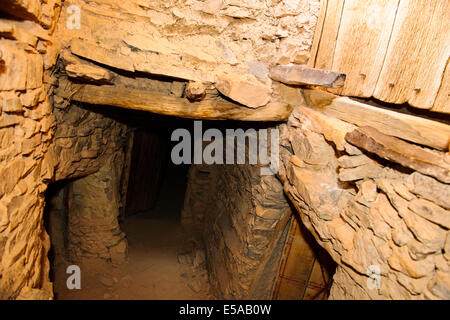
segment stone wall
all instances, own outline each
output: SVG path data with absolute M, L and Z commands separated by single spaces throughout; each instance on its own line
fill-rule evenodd
M 124 235 L 120 230 L 118 223 L 119 209 L 125 205 L 125 200 L 121 193 L 121 187 L 124 171 L 124 159 L 129 131 L 127 125 L 118 121 L 113 114 L 104 114 L 99 110 L 94 110 L 80 104 L 72 103 L 56 95 L 52 95 L 54 113 L 56 124 L 54 142 L 51 146 L 51 151 L 58 156 L 54 164 L 55 170 L 54 181 L 67 180 L 67 185 L 65 189 L 60 191 L 66 193 L 65 213 L 67 222 L 63 229 L 59 228 L 54 231 L 63 234 L 64 243 L 54 244 L 59 247 L 64 247 L 67 251 L 64 256 L 73 263 L 83 263 L 88 260 L 103 259 L 116 263 L 120 263 L 126 259 L 127 243 Z M 48 219 L 57 221 L 61 212 L 50 210 Z M 51 234 L 52 240 L 61 240 L 61 234 Z M 59 84 L 64 83 L 64 78 Z
M 131 54 L 132 60 L 138 61 L 137 57 L 151 51 L 159 54 L 168 59 L 165 68 L 180 72 L 179 76 L 198 73 L 208 77 L 207 70 L 214 71 L 212 75 L 216 74 L 214 66 L 224 72 L 251 74 L 250 70 L 264 78 L 264 67 L 292 62 L 301 64 L 308 60 L 320 4 L 318 0 L 291 0 L 287 1 L 273 0 L 197 0 L 151 1 L 144 5 L 141 1 L 118 2 L 109 0 L 98 0 L 92 1 L 72 0 L 64 4 L 66 8 L 74 4 L 81 9 L 81 28 L 68 28 L 65 22 L 71 18 L 71 14 L 63 10 L 59 27 L 61 38 L 68 41 L 74 38 L 81 38 L 98 43 L 102 47 L 118 49 L 117 54 Z M 187 73 L 188 65 L 193 65 L 192 71 Z M 184 58 L 182 63 L 176 61 L 180 56 Z M 105 28 L 109 29 L 107 33 L 101 31 Z M 126 49 L 121 49 L 125 43 Z
M 50 246 L 50 239 L 44 227 L 43 213 L 45 204 L 44 193 L 49 183 L 59 180 L 84 176 L 97 171 L 113 155 L 123 148 L 124 126 L 113 120 L 96 113 L 74 106 L 60 98 L 51 96 L 57 80 L 54 73 L 58 53 L 62 46 L 54 36 L 55 23 L 59 13 L 60 6 L 58 1 L 46 1 L 41 5 L 40 1 L 17 2 L 12 0 L 6 2 L 2 9 L 7 10 L 14 6 L 8 13 L 12 15 L 8 20 L 0 18 L 0 96 L 1 100 L 0 109 L 0 259 L 0 299 L 20 298 L 48 299 L 53 297 L 52 285 L 48 279 L 50 265 L 47 256 Z
M 72 103 L 56 95 L 53 96 L 53 112 L 56 122 L 56 127 L 54 141 L 52 151 L 57 155 L 57 159 L 54 164 L 55 168 L 55 180 L 72 179 L 86 176 L 99 170 L 113 154 L 123 153 L 128 133 L 127 125 L 118 121 L 110 115 L 104 114 L 97 110 L 84 106 Z
M 346 141 L 347 133 L 357 128 L 353 125 L 324 115 L 307 107 L 299 105 L 292 115 L 288 124 L 281 125 L 281 167 L 279 174 L 286 193 L 299 213 L 304 224 L 338 264 L 330 297 L 332 299 L 450 299 L 449 229 L 450 225 L 450 185 L 395 162 L 383 159 Z M 448 154 L 431 150 L 435 155 L 448 163 Z M 370 274 L 376 281 L 369 279 Z
M 192 82 L 212 84 L 222 94 L 237 102 L 252 108 L 259 108 L 277 100 L 272 99 L 273 83 L 269 75 L 269 68 L 279 64 L 295 63 L 304 64 L 308 61 L 319 10 L 319 0 L 291 0 L 287 1 L 273 0 L 196 0 L 152 1 L 145 4 L 136 0 L 121 2 L 106 0 L 85 1 L 81 0 L 65 1 L 57 31 L 66 53 L 62 56 L 67 63 L 65 70 L 71 78 L 121 85 L 121 76 L 145 75 L 181 79 Z M 69 27 L 74 20 L 74 12 L 68 10 L 71 5 L 79 9 L 79 27 Z
M 2 2 L 2 10 L 9 10 L 10 19 L 0 19 L 0 151 L 0 299 L 20 298 L 24 299 L 31 298 L 48 299 L 53 296 L 52 287 L 48 277 L 49 265 L 47 254 L 50 247 L 50 241 L 43 225 L 44 193 L 47 183 L 53 180 L 55 155 L 49 151 L 54 135 L 55 120 L 51 112 L 51 107 L 48 97 L 48 89 L 52 82 L 51 72 L 56 60 L 59 48 L 58 41 L 52 36 L 60 6 L 60 1 L 24 1 L 9 0 Z
M 69 188 L 71 192 L 68 209 L 67 239 L 68 247 L 68 255 L 71 262 L 80 263 L 88 263 L 94 260 L 103 259 L 114 264 L 119 264 L 125 261 L 127 257 L 127 242 L 124 234 L 120 229 L 118 221 L 120 196 L 119 188 L 123 165 L 123 152 L 109 157 L 99 171 L 86 177 L 74 181 Z
M 272 292 L 272 287 L 284 243 L 286 227 L 291 213 L 289 205 L 283 193 L 282 186 L 275 176 L 260 176 L 260 167 L 248 165 L 192 165 L 190 171 L 184 209 L 182 215 L 182 219 L 185 225 L 190 226 L 195 225 L 203 228 L 203 236 L 206 248 L 206 256 L 209 278 L 217 296 L 227 299 L 269 299 Z

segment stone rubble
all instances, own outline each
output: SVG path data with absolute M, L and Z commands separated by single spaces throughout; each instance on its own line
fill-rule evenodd
M 318 241 L 330 254 L 338 264 L 331 292 L 330 299 L 449 299 L 449 284 L 445 277 L 445 271 L 440 271 L 437 262 L 447 271 L 450 266 L 445 247 L 449 235 L 447 194 L 450 190 L 450 185 L 415 171 L 399 170 L 378 159 L 363 149 L 347 146 L 344 153 L 339 153 L 334 138 L 323 131 L 319 140 L 311 132 L 319 132 L 318 126 L 311 127 L 311 122 L 320 123 L 315 118 L 322 116 L 313 112 L 314 119 L 309 117 L 311 113 L 306 106 L 300 106 L 291 116 L 290 122 L 296 126 L 281 125 L 281 144 L 292 148 L 281 148 L 282 167 L 278 175 L 283 183 L 285 192 L 293 202 L 297 202 L 302 220 Z M 367 270 L 371 266 L 379 266 L 381 288 L 372 289 L 367 284 L 370 275 Z M 321 164 L 310 159 L 323 158 Z M 296 147 L 314 144 L 314 148 Z M 328 148 L 336 149 L 333 153 L 326 152 Z M 323 116 L 322 124 L 328 117 Z

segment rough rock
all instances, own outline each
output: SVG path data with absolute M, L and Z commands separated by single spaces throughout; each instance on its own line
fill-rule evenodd
M 428 289 L 435 295 L 442 299 L 446 299 L 446 300 L 450 298 L 450 277 L 448 273 L 437 271 L 433 279 L 428 286 Z
M 450 183 L 450 164 L 446 159 L 446 155 L 443 153 L 413 145 L 395 137 L 386 135 L 371 127 L 362 127 L 351 132 L 346 135 L 346 140 L 355 145 L 388 160 L 399 163 L 404 166 L 434 177 L 445 183 Z
M 430 177 L 421 174 L 417 172 L 413 172 L 411 176 L 412 181 L 413 185 L 411 192 L 418 195 L 439 205 L 446 209 L 450 209 L 450 186 L 441 183 Z
M 450 260 L 450 232 L 447 232 L 446 243 L 445 241 L 444 250 L 444 256 L 449 262 Z
M 392 252 L 392 256 L 388 260 L 389 265 L 394 269 L 400 271 L 406 275 L 416 279 L 418 278 L 425 277 L 433 271 L 435 267 L 434 262 L 434 258 L 431 256 L 425 259 L 420 261 L 413 261 L 409 255 L 407 247 L 394 247 Z
M 367 201 L 372 202 L 376 200 L 377 198 L 378 193 L 377 192 L 377 188 L 376 184 L 373 181 L 369 180 L 365 180 L 367 181 L 363 181 L 361 185 L 361 190 L 360 188 L 363 198 Z
M 135 71 L 132 61 L 125 56 L 106 48 L 100 47 L 97 44 L 79 39 L 75 39 L 71 41 L 70 49 L 72 53 L 78 56 L 112 67 L 128 71 Z
M 265 65 L 259 62 L 253 61 L 251 61 L 247 63 L 250 73 L 254 75 L 257 79 L 265 83 L 266 82 L 268 78 L 269 70 Z
M 435 269 L 441 260 L 448 261 L 444 257 L 448 231 L 443 225 L 429 219 L 439 219 L 446 210 L 444 196 L 448 189 L 447 185 L 417 172 L 410 174 L 398 169 L 399 167 L 375 157 L 368 157 L 357 148 L 343 141 L 338 149 L 337 139 L 327 138 L 328 132 L 338 123 L 328 120 L 329 130 L 313 113 L 301 112 L 303 107 L 292 113 L 289 124 L 281 126 L 281 145 L 292 147 L 280 149 L 282 167 L 278 174 L 284 185 L 285 191 L 298 211 L 305 225 L 338 264 L 330 297 L 336 299 L 420 299 L 428 297 L 438 298 L 441 292 L 430 290 Z M 380 267 L 382 275 L 380 290 L 369 290 L 366 285 L 367 277 L 362 276 L 370 264 Z M 322 161 L 307 162 L 313 148 L 318 153 L 313 158 L 322 158 Z M 322 144 L 321 140 L 329 141 L 335 152 L 330 152 Z M 329 214 L 330 205 L 324 207 L 324 202 L 329 203 L 338 214 Z M 315 139 L 310 131 L 323 136 Z M 313 178 L 295 172 L 309 173 Z M 329 177 L 326 182 L 320 177 Z M 426 209 L 418 205 L 427 205 Z
M 185 90 L 185 94 L 187 99 L 191 101 L 201 101 L 206 95 L 206 87 L 203 83 L 199 82 L 189 82 L 186 87 Z
M 6 113 L 19 113 L 23 111 L 23 106 L 21 102 L 21 101 L 16 93 L 11 91 L 7 91 L 9 92 L 2 92 L 0 95 L 1 103 L 2 107 L 2 111 Z
M 238 80 L 233 79 L 229 77 L 218 77 L 216 80 L 215 87 L 224 95 L 235 101 L 240 103 L 248 107 L 253 108 L 257 108 L 266 105 L 270 100 L 271 89 L 269 87 L 256 83 Z
M 340 168 L 339 173 L 339 180 L 344 181 L 351 181 L 360 180 L 366 178 L 376 178 L 381 172 L 381 166 L 375 162 L 371 162 L 366 164 L 352 168 Z
M 83 64 L 68 64 L 65 68 L 66 72 L 69 77 L 100 83 L 110 83 L 111 78 L 111 74 L 106 70 L 102 68 L 94 66 Z
M 440 225 L 450 230 L 450 211 L 444 209 L 437 205 L 432 202 L 422 199 L 414 199 L 409 203 L 408 208 L 417 214 L 426 219 L 430 221 Z
M 334 88 L 338 88 L 344 85 L 346 76 L 344 74 L 331 71 L 316 69 L 304 66 L 291 64 L 293 65 L 282 65 L 274 67 L 270 71 L 270 77 L 274 80 L 293 85 L 310 85 L 327 87 Z

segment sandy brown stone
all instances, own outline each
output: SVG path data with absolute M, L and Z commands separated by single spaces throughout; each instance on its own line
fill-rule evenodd
M 338 163 L 341 167 L 346 168 L 353 168 L 371 163 L 373 163 L 373 160 L 366 156 L 361 154 L 362 155 L 350 156 L 344 155 L 338 159 Z
M 191 101 L 201 101 L 206 95 L 206 87 L 203 83 L 199 82 L 190 82 L 186 85 L 185 92 L 186 98 Z
M 396 193 L 398 194 L 405 199 L 409 201 L 415 199 L 415 196 L 411 193 L 409 188 L 403 183 L 399 181 L 394 181 L 396 180 L 392 181 L 392 185 Z
M 72 40 L 70 48 L 72 53 L 78 56 L 91 60 L 116 68 L 128 71 L 134 71 L 133 62 L 125 57 L 109 49 L 104 48 L 99 46 L 94 43 L 79 39 Z
M 410 258 L 407 247 L 403 246 L 404 247 L 394 247 L 392 255 L 388 260 L 390 266 L 395 269 L 413 278 L 421 278 L 428 275 L 429 273 L 433 271 L 435 266 L 433 260 L 432 256 L 420 261 L 415 261 Z
M 271 91 L 269 87 L 256 83 L 247 82 L 247 81 L 236 80 L 229 77 L 218 77 L 215 82 L 215 86 L 221 93 L 235 101 L 240 103 L 248 107 L 253 108 L 257 108 L 266 105 L 270 99 L 270 95 Z
M 428 285 L 428 289 L 435 295 L 442 299 L 449 299 L 450 297 L 450 277 L 448 273 L 441 272 L 437 270 L 433 279 Z
M 361 192 L 364 199 L 370 202 L 372 202 L 376 200 L 378 195 L 377 190 L 376 184 L 371 180 L 367 180 L 361 183 Z
M 397 280 L 398 282 L 409 291 L 412 295 L 416 295 L 416 296 L 423 292 L 426 287 L 427 284 L 430 280 L 431 276 L 417 279 L 412 278 L 407 276 L 402 273 L 398 273 L 396 274 Z
M 73 63 L 66 65 L 65 69 L 68 76 L 72 78 L 76 78 L 93 82 L 104 83 L 110 83 L 111 78 L 111 74 L 106 70 L 102 68 L 94 66 L 83 64 L 78 64 Z
M 413 145 L 394 137 L 383 134 L 374 128 L 370 127 L 362 127 L 346 135 L 346 140 L 351 143 L 368 151 L 386 159 L 399 163 L 404 166 L 411 168 L 425 174 L 430 175 L 446 183 L 450 183 L 450 165 L 445 159 L 445 154 L 439 152 Z
M 41 17 L 42 10 L 41 3 L 37 0 L 22 1 L 16 0 L 5 0 L 4 5 L 4 10 L 10 14 L 16 17 L 25 19 L 30 20 L 38 21 Z
M 312 122 L 312 126 L 311 130 L 323 134 L 326 140 L 331 141 L 335 144 L 337 149 L 343 151 L 346 144 L 345 135 L 356 128 L 350 124 L 335 118 L 329 117 L 317 111 L 307 107 L 298 107 L 295 109 L 307 119 Z M 300 99 L 296 98 L 297 102 Z M 357 153 L 361 155 L 361 152 Z
M 8 113 L 17 113 L 22 112 L 23 108 L 23 106 L 18 96 L 15 92 L 11 91 L 7 92 L 2 92 L 0 95 L 0 101 L 2 105 L 2 111 Z
M 341 168 L 339 171 L 339 179 L 342 181 L 351 181 L 360 180 L 366 178 L 374 178 L 378 176 L 381 172 L 381 166 L 373 161 L 369 163 L 352 168 Z
M 435 204 L 429 201 L 422 199 L 414 199 L 409 203 L 408 208 L 417 214 L 426 219 L 430 221 L 440 225 L 450 230 L 450 211 L 446 210 Z
M 344 74 L 330 71 L 311 68 L 304 66 L 291 64 L 293 65 L 282 65 L 274 67 L 270 71 L 270 77 L 274 80 L 293 85 L 310 85 L 327 87 L 336 88 L 344 86 L 346 76 Z
M 445 241 L 444 250 L 444 257 L 448 260 L 446 261 L 450 261 L 450 232 L 447 232 L 446 243 Z
M 421 174 L 415 171 L 411 176 L 414 186 L 411 192 L 418 195 L 439 205 L 446 209 L 450 209 L 450 186 L 446 184 L 443 184 L 432 178 Z

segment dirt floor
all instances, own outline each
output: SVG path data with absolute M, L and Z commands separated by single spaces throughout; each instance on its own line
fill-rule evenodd
M 127 235 L 128 243 L 128 263 L 120 266 L 115 267 L 108 263 L 99 261 L 80 266 L 81 270 L 81 290 L 71 290 L 67 289 L 66 281 L 68 277 L 65 270 L 71 263 L 66 261 L 60 256 L 55 258 L 53 271 L 54 277 L 54 290 L 56 299 L 184 299 L 215 299 L 211 293 L 206 271 L 204 250 L 200 235 L 190 231 L 185 231 L 179 221 L 184 199 L 186 169 L 181 168 L 169 168 L 156 208 L 127 217 L 121 225 L 121 229 Z
M 54 271 L 55 275 L 55 299 L 66 299 L 213 299 L 209 286 L 204 260 L 204 252 L 196 239 L 187 235 L 175 220 L 149 219 L 145 213 L 133 216 L 126 220 L 123 226 L 123 231 L 128 235 L 129 247 L 129 260 L 127 264 L 119 267 L 114 267 L 109 263 L 98 262 L 87 265 L 81 267 L 81 290 L 68 290 L 66 284 L 66 280 L 68 276 L 65 271 L 69 263 L 65 261 L 58 261 Z

